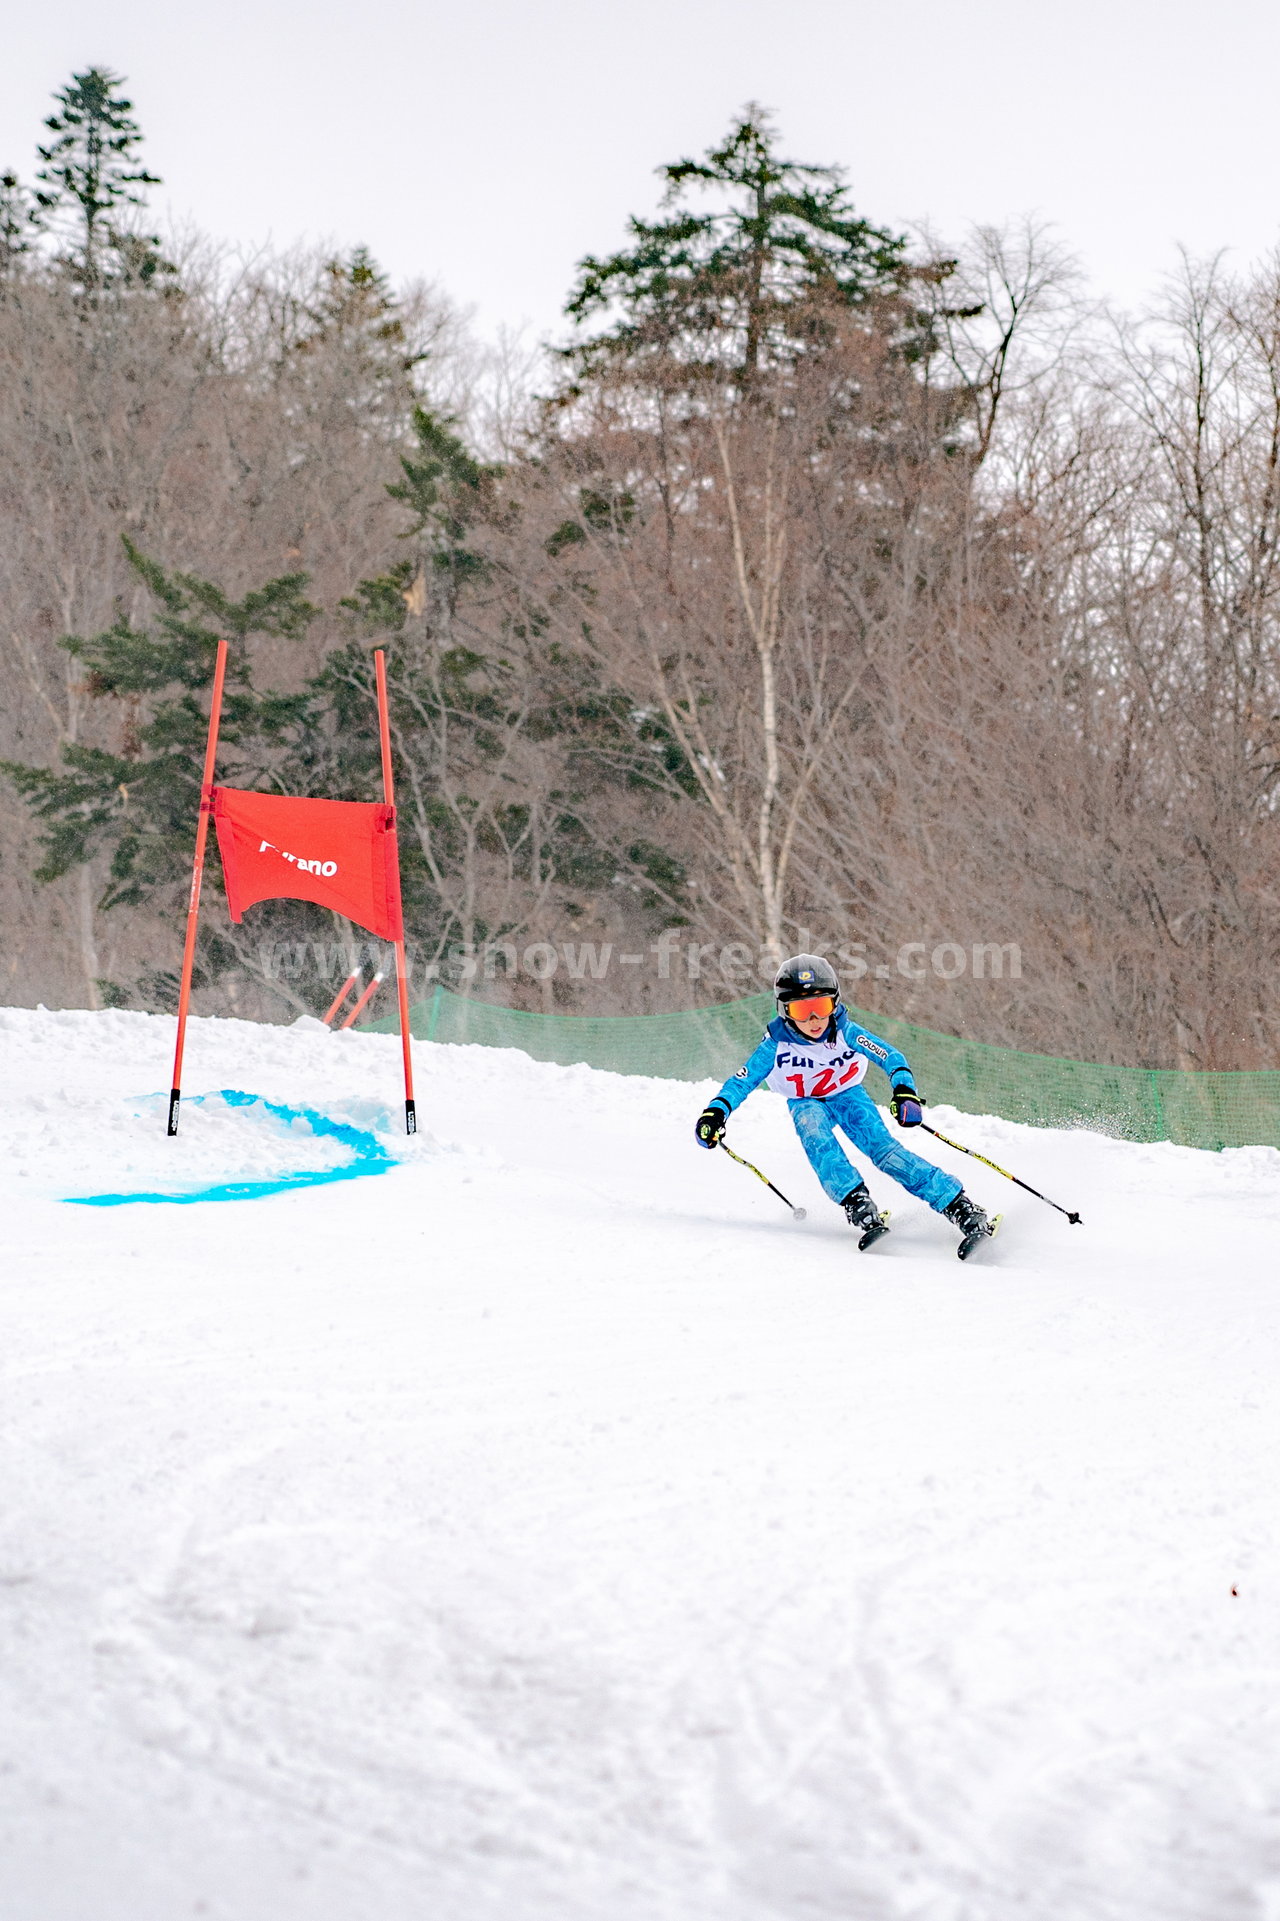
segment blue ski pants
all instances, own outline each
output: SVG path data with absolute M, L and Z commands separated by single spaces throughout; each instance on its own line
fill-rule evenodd
M 940 1213 L 963 1191 L 961 1182 L 900 1144 L 891 1135 L 869 1095 L 860 1086 L 822 1100 L 788 1100 L 792 1120 L 808 1158 L 827 1195 L 838 1203 L 863 1181 L 834 1135 L 837 1125 L 853 1145 L 880 1169 Z

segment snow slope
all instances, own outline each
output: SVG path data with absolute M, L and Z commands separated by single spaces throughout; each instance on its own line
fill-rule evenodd
M 734 1121 L 731 1139 L 811 1212 L 802 1227 L 728 1157 L 701 1153 L 690 1131 L 705 1090 L 455 1047 L 418 1047 L 420 1136 L 399 1136 L 396 1041 L 198 1020 L 187 1047 L 190 1094 L 242 1089 L 276 1104 L 188 1103 L 177 1142 L 163 1135 L 172 1022 L 130 1014 L 0 1013 L 0 1367 L 0 1915 L 12 1921 L 817 1921 L 1276 1921 L 1280 1914 L 1280 1553 L 1277 1548 L 1279 1153 L 1133 1146 L 937 1112 L 945 1125 L 1085 1215 L 1076 1228 L 973 1163 L 950 1159 L 978 1200 L 1007 1211 L 1001 1240 L 961 1267 L 952 1228 L 872 1174 L 895 1231 L 865 1257 L 808 1172 L 780 1101 L 760 1094 Z M 312 1131 L 307 1108 L 381 1142 L 389 1171 L 251 1200 L 83 1207 L 61 1198 L 279 1178 L 346 1165 L 344 1140 Z

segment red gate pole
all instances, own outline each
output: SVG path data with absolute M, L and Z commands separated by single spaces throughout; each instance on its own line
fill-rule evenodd
M 213 781 L 228 648 L 227 640 L 221 639 L 218 644 L 213 685 L 189 902 L 178 1013 L 178 1023 L 167 1130 L 169 1137 L 178 1133 L 181 1077 L 187 1017 L 193 971 L 204 856 L 212 804 Z
M 362 964 L 349 974 L 329 1008 L 323 1019 L 325 1025 L 330 1025 L 352 988 L 362 979 L 363 969 Z
M 376 993 L 385 976 L 385 970 L 380 968 L 375 973 L 371 981 L 349 1012 L 343 1022 L 340 1031 L 344 1031 L 352 1027 L 361 1012 Z
M 405 1121 L 407 1134 L 416 1134 L 416 1113 L 413 1089 L 405 944 L 402 931 L 396 941 L 397 985 L 405 1085 Z M 384 651 L 379 648 L 374 655 L 379 716 L 384 795 L 385 804 L 394 808 L 394 791 Z

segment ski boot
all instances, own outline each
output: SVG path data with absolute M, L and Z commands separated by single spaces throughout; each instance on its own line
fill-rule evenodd
M 943 1211 L 961 1233 L 962 1239 L 957 1251 L 959 1259 L 965 1260 L 984 1239 L 994 1235 L 1001 1217 L 990 1218 L 983 1209 L 973 1202 L 962 1190 Z
M 859 1231 L 859 1250 L 864 1251 L 888 1231 L 888 1214 L 878 1211 L 864 1182 L 844 1197 L 841 1205 L 851 1226 Z

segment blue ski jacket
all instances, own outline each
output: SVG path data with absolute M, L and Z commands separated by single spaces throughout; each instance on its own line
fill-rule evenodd
M 843 1003 L 837 1005 L 824 1036 L 812 1042 L 780 1015 L 770 1022 L 760 1043 L 744 1065 L 726 1081 L 712 1101 L 731 1113 L 756 1089 L 764 1084 L 791 1100 L 822 1099 L 848 1092 L 861 1084 L 872 1062 L 884 1070 L 892 1085 L 906 1084 L 915 1092 L 914 1076 L 905 1056 L 888 1043 L 852 1022 Z

